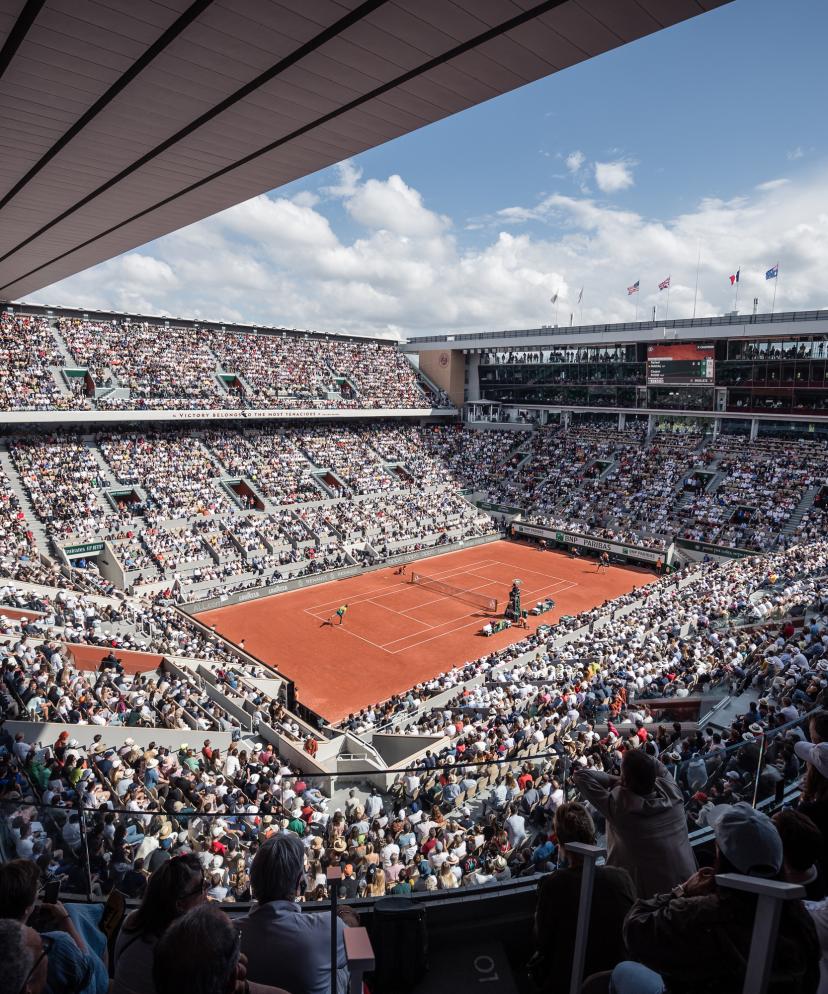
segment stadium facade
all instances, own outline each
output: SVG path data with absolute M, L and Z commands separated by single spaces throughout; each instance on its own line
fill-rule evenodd
M 621 427 L 629 416 L 695 418 L 711 424 L 713 431 L 748 431 L 751 437 L 780 425 L 823 433 L 828 422 L 828 311 L 791 312 L 569 327 L 545 326 L 535 329 L 431 336 L 409 340 L 403 350 L 419 355 L 419 365 L 463 410 L 468 422 L 548 423 L 575 415 L 617 413 Z

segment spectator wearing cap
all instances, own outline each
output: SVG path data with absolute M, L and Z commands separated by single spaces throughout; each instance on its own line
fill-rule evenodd
M 241 950 L 247 957 L 248 977 L 251 982 L 281 986 L 293 994 L 329 994 L 331 983 L 330 941 L 331 929 L 330 914 L 321 912 L 302 914 L 296 898 L 304 873 L 304 845 L 294 833 L 282 833 L 266 841 L 255 855 L 250 872 L 251 883 L 256 905 L 252 911 L 238 922 L 241 934 Z M 340 918 L 336 924 L 338 934 L 336 971 L 338 994 L 347 994 L 349 979 L 344 942 L 344 926 Z
M 624 937 L 629 955 L 636 963 L 621 963 L 612 976 L 617 991 L 658 989 L 644 986 L 661 977 L 671 994 L 728 994 L 741 990 L 751 941 L 756 903 L 753 895 L 716 885 L 716 874 L 733 873 L 778 880 L 783 866 L 783 842 L 771 819 L 745 802 L 721 807 L 715 822 L 716 866 L 702 868 L 673 890 L 635 903 L 624 923 Z M 820 948 L 814 924 L 800 901 L 783 904 L 768 994 L 814 994 L 819 981 Z
M 140 906 L 127 917 L 117 939 L 114 956 L 115 968 L 111 994 L 153 994 L 156 990 L 153 980 L 153 958 L 156 945 L 166 930 L 176 919 L 204 901 L 207 884 L 200 860 L 196 855 L 188 854 L 166 860 L 150 877 Z
M 597 770 L 577 770 L 571 781 L 582 794 L 607 819 L 608 865 L 626 868 L 632 876 L 638 896 L 647 897 L 668 890 L 686 878 L 696 867 L 695 857 L 689 842 L 683 796 L 680 789 L 662 764 L 639 750 L 628 750 L 623 754 L 620 778 Z
M 342 876 L 339 883 L 339 895 L 345 899 L 352 899 L 357 897 L 358 891 L 358 884 L 354 874 L 354 868 L 352 863 L 346 863 L 342 870 Z
M 171 924 L 156 946 L 153 967 L 155 990 L 160 994 L 234 994 L 242 984 L 245 994 L 288 994 L 282 989 L 246 981 L 246 960 L 240 950 L 237 931 L 226 914 L 209 904 L 203 904 L 191 910 Z
M 536 950 L 529 965 L 530 972 L 540 990 L 548 994 L 565 994 L 569 989 L 573 950 L 577 925 L 583 862 L 577 853 L 566 848 L 568 843 L 595 844 L 596 836 L 593 820 L 584 806 L 577 802 L 562 804 L 555 812 L 554 832 L 559 842 L 562 868 L 540 880 L 535 916 L 535 938 Z M 610 970 L 625 957 L 622 929 L 625 916 L 635 901 L 635 889 L 629 873 L 621 867 L 600 866 L 595 869 L 594 890 L 585 962 L 584 975 Z

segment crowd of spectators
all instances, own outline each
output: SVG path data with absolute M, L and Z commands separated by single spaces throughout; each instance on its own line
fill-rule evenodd
M 625 893 L 623 913 L 643 929 L 645 907 L 696 871 L 686 832 L 711 826 L 721 846 L 718 823 L 741 812 L 740 801 L 772 799 L 808 769 L 800 809 L 821 827 L 827 823 L 816 754 L 798 720 L 828 701 L 828 543 L 821 541 L 764 556 L 697 566 L 685 576 L 664 578 L 625 597 L 432 680 L 389 703 L 350 717 L 344 727 L 358 734 L 380 726 L 440 737 L 415 768 L 398 776 L 387 792 L 354 787 L 343 799 L 326 796 L 327 783 L 304 775 L 264 741 L 190 745 L 191 738 L 238 727 L 198 678 L 173 668 L 133 678 L 114 667 L 94 674 L 76 668 L 61 640 L 37 637 L 22 627 L 2 653 L 3 707 L 36 720 L 100 726 L 90 746 L 80 746 L 69 728 L 54 741 L 29 743 L 0 730 L 0 788 L 7 838 L 18 858 L 36 865 L 40 880 L 58 875 L 67 889 L 146 896 L 165 866 L 187 867 L 175 890 L 214 901 L 276 903 L 323 900 L 328 894 L 326 867 L 340 867 L 342 899 L 498 886 L 516 878 L 543 878 L 536 926 L 543 955 L 560 957 L 562 946 L 547 934 L 552 902 L 566 901 L 565 876 L 556 879 L 555 867 L 578 868 L 565 846 L 606 832 L 613 877 L 601 882 Z M 253 682 L 262 674 L 226 654 L 210 635 L 189 636 L 170 610 L 162 652 L 212 660 L 219 688 L 251 705 L 255 715 L 315 754 L 316 741 Z M 720 684 L 752 692 L 753 701 L 728 729 L 688 728 L 659 720 L 656 702 Z M 91 641 L 105 622 L 102 605 L 81 594 L 59 591 L 51 604 L 10 583 L 0 593 L 0 602 L 39 612 L 37 635 L 68 621 Z M 659 837 L 667 855 L 655 860 L 652 836 L 624 828 L 617 791 L 632 791 L 625 803 L 655 796 L 675 835 Z M 267 889 L 261 866 L 275 852 L 298 871 L 287 888 Z M 668 973 L 664 958 L 646 954 L 629 925 L 611 948 Z M 179 745 L 136 744 L 127 729 L 146 725 L 182 731 Z M 254 913 L 241 930 L 259 982 L 288 983 L 253 958 L 260 921 Z M 456 694 L 434 709 L 428 699 L 454 686 Z M 593 968 L 613 968 L 613 955 L 587 960 Z M 164 614 L 154 607 L 146 619 L 160 627 Z M 810 738 L 819 743 L 819 726 L 811 725 Z M 47 817 L 36 804 L 52 804 Z
M 4 310 L 0 315 L 0 409 L 31 411 L 61 410 L 77 406 L 75 396 L 68 391 L 62 392 L 58 381 L 51 371 L 63 365 L 63 360 L 49 325 L 43 318 L 12 314 Z
M 136 410 L 189 408 L 214 409 L 233 406 L 219 385 L 217 361 L 200 329 L 172 325 L 164 327 L 138 322 L 104 322 L 73 319 L 58 319 L 58 330 L 78 366 L 87 368 L 97 387 L 114 385 L 130 390 L 126 398 L 116 393 L 100 396 L 96 406 L 105 409 L 119 408 Z
M 5 410 L 101 409 L 106 410 L 195 410 L 284 408 L 335 409 L 371 408 L 422 409 L 449 402 L 444 395 L 434 396 L 394 344 L 330 336 L 211 330 L 168 323 L 161 325 L 127 319 L 107 321 L 70 318 L 51 319 L 2 313 L 0 329 L 0 352 L 10 375 L 0 385 L 0 400 Z M 62 370 L 69 365 L 87 371 L 88 377 L 62 377 Z

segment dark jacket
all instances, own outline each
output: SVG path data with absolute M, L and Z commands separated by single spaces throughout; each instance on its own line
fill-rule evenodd
M 544 994 L 565 994 L 569 991 L 573 949 L 576 935 L 582 871 L 580 867 L 572 868 L 566 867 L 542 878 L 539 885 L 535 919 L 536 948 L 543 964 L 542 969 L 534 968 L 533 974 Z M 590 924 L 583 976 L 611 969 L 626 957 L 622 929 L 625 917 L 635 902 L 635 889 L 629 873 L 624 869 L 600 865 L 596 870 L 590 917 Z
M 671 994 L 741 994 L 751 940 L 755 910 L 755 899 L 752 895 L 722 890 L 714 894 L 696 897 L 677 897 L 667 894 L 636 902 L 624 923 L 624 936 L 630 959 L 639 961 L 662 975 Z M 813 921 L 800 901 L 784 903 L 768 994 L 815 994 L 819 983 L 820 946 Z
M 654 790 L 646 796 L 641 796 L 621 785 L 619 778 L 595 770 L 582 770 L 573 774 L 573 783 L 588 801 L 607 819 L 608 864 L 625 868 L 632 876 L 638 896 L 646 898 L 669 890 L 688 879 L 696 869 L 696 860 L 689 842 L 683 795 L 660 762 Z

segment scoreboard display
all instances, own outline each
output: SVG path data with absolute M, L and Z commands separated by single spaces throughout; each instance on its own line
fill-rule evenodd
M 648 346 L 647 377 L 647 385 L 714 385 L 714 344 L 675 343 Z

